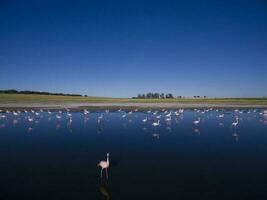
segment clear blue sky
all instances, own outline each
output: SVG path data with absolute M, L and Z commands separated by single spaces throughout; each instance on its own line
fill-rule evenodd
M 267 96 L 267 3 L 263 0 L 213 0 L 155 1 L 136 0 L 130 1 L 126 0 L 118 1 L 114 0 L 106 1 L 102 0 L 66 1 L 49 0 L 39 1 L 13 1 L 5 0 L 0 2 L 0 89 L 37 90 L 55 92 L 78 93 L 96 96 L 129 97 L 148 92 L 170 92 L 176 95 L 188 96 L 199 95 L 215 96 L 219 97 L 226 96 Z

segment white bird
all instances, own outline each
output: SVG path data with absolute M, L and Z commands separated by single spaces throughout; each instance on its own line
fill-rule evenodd
M 221 114 L 217 117 L 222 118 L 224 117 L 224 114 Z
M 4 114 L 0 115 L 0 118 L 6 118 L 6 115 L 2 115 Z
M 18 113 L 14 111 L 13 114 L 14 116 L 18 116 Z
M 57 114 L 56 117 L 57 119 L 61 119 L 61 116 Z
M 105 161 L 100 161 L 97 166 L 100 166 L 101 168 L 101 173 L 100 174 L 102 179 L 102 173 L 104 168 L 106 171 L 106 176 L 108 179 L 108 171 L 107 170 L 110 165 L 109 162 L 109 153 L 107 153 L 107 160 Z
M 156 122 L 152 123 L 152 126 L 159 126 L 159 124 L 160 120 L 159 120 Z
M 238 117 L 237 117 L 235 122 L 232 123 L 232 126 L 236 127 L 238 124 Z
M 200 122 L 200 118 L 197 118 L 199 119 L 192 122 L 196 125 L 198 125 Z
M 147 117 L 141 121 L 145 122 L 143 123 L 147 122 L 148 117 L 147 119 Z
M 28 117 L 28 121 L 31 122 L 33 122 L 34 119 L 30 117 Z
M 123 113 L 122 118 L 125 118 L 126 116 L 126 114 L 124 114 Z
M 69 123 L 72 123 L 72 117 L 69 118 Z
M 166 113 L 166 117 L 171 117 L 171 112 L 167 114 Z
M 50 116 L 51 113 L 48 109 L 48 113 Z
M 168 121 L 171 121 L 171 117 L 169 117 L 164 120 Z
M 67 111 L 67 116 L 70 117 L 72 116 L 72 114 L 68 112 Z
M 89 113 L 89 112 L 86 108 L 84 111 L 84 115 L 90 114 Z
M 156 116 L 157 119 L 160 119 L 161 117 L 161 115 Z

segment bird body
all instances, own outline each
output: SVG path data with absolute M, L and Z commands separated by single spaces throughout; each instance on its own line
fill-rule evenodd
M 200 118 L 197 118 L 199 119 L 192 122 L 196 125 L 198 125 L 200 122 Z
M 224 117 L 224 114 L 221 114 L 217 117 L 222 118 Z
M 152 126 L 159 126 L 159 121 L 160 123 L 159 119 L 157 122 L 152 123 Z
M 164 120 L 168 121 L 171 121 L 171 117 L 169 117 Z
M 147 122 L 147 117 L 141 121 L 146 122 Z
M 238 118 L 236 118 L 236 121 L 232 123 L 232 126 L 236 127 L 237 126 L 239 122 L 238 123 Z

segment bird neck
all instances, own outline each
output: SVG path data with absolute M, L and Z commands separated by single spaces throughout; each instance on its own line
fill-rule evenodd
M 107 163 L 109 166 L 109 156 L 107 156 Z

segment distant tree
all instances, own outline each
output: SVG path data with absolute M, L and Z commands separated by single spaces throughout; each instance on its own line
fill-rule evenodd
M 160 96 L 160 94 L 158 93 L 154 93 L 153 95 L 153 99 L 154 98 L 158 99 Z
M 172 94 L 171 93 L 167 93 L 169 94 L 166 94 L 166 98 L 174 98 Z
M 164 93 L 161 93 L 160 96 L 160 98 L 164 99 L 165 97 Z
M 146 98 L 151 99 L 152 97 L 152 93 L 150 92 L 146 94 Z

